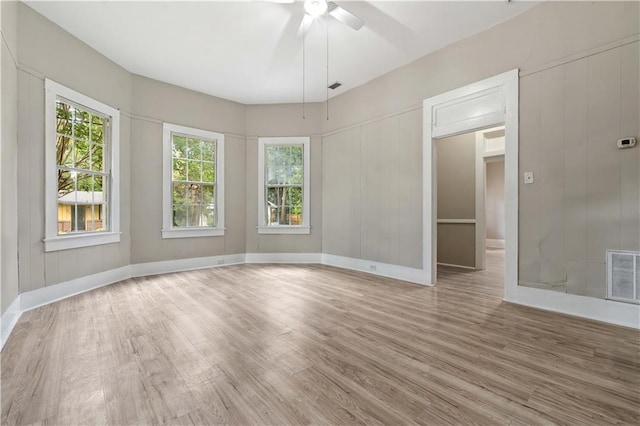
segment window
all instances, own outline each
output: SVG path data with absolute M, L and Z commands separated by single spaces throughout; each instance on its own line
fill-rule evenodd
M 224 235 L 224 134 L 165 123 L 163 127 L 164 175 L 163 238 L 203 237 Z
M 259 221 L 258 232 L 264 234 L 310 234 L 309 217 L 309 177 L 310 139 L 306 137 L 286 137 L 284 138 L 259 138 L 259 171 L 258 175 L 259 211 Z
M 46 193 L 45 251 L 52 251 L 119 242 L 119 194 L 118 165 L 119 133 L 119 111 L 66 87 L 47 79 L 45 83 L 45 188 Z

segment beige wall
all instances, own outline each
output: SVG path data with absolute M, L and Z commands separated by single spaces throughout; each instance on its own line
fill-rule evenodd
M 520 83 L 520 172 L 532 170 L 536 173 L 536 183 L 525 188 L 520 181 L 520 283 L 559 289 L 570 293 L 604 297 L 604 252 L 605 248 L 640 249 L 639 148 L 621 151 L 614 148 L 616 139 L 623 136 L 639 136 L 638 41 L 598 53 L 592 49 L 639 36 L 639 2 L 546 2 L 506 22 L 435 52 L 331 100 L 331 120 L 325 123 L 324 132 L 332 134 L 324 142 L 324 208 L 336 208 L 347 199 L 355 184 L 340 190 L 334 205 L 330 194 L 337 183 L 332 179 L 340 159 L 330 159 L 342 151 L 327 152 L 329 143 L 341 144 L 359 138 L 354 130 L 370 122 L 411 109 L 421 110 L 421 100 L 518 67 L 524 75 Z M 359 218 L 362 200 L 357 199 L 345 215 L 325 213 L 323 246 L 330 252 L 349 253 L 364 259 L 401 241 L 399 237 L 362 239 Z M 367 163 L 383 164 L 386 152 L 352 157 Z M 422 217 L 419 213 L 406 225 L 420 234 Z M 392 136 L 385 141 L 391 147 L 403 146 L 404 139 Z M 419 112 L 406 124 L 411 127 L 421 124 L 422 116 Z M 421 200 L 421 189 L 414 187 L 408 197 Z M 422 244 L 414 247 L 412 255 L 422 256 Z M 569 60 L 566 65 L 550 67 L 551 62 Z M 591 55 L 583 59 L 570 61 L 587 53 Z M 357 247 L 367 247 L 368 252 L 358 251 Z M 350 225 L 334 225 L 342 220 Z
M 413 110 L 408 112 L 355 126 L 347 130 L 328 135 L 323 140 L 322 160 L 323 164 L 323 241 L 323 253 L 418 268 L 422 268 L 422 225 L 421 221 L 422 161 L 422 134 L 421 111 Z
M 534 171 L 535 183 L 531 185 L 520 184 L 520 279 L 522 283 L 542 284 L 572 293 L 602 298 L 605 294 L 605 257 L 607 249 L 640 251 L 640 148 L 621 150 L 616 147 L 616 140 L 624 136 L 640 136 L 640 51 L 638 41 L 624 46 L 524 77 L 520 83 L 521 112 L 520 171 Z
M 246 249 L 247 253 L 320 253 L 322 248 L 322 141 L 320 136 L 322 127 L 322 110 L 320 104 L 306 104 L 305 109 L 305 119 L 302 118 L 302 106 L 298 104 L 275 104 L 273 105 L 252 105 L 246 107 L 246 130 L 247 134 L 246 149 Z M 269 235 L 257 233 L 258 219 L 258 137 L 276 137 L 279 136 L 311 136 L 310 177 L 310 235 Z
M 422 99 L 517 67 L 521 69 L 520 171 L 535 171 L 537 183 L 520 188 L 520 281 L 560 289 L 573 293 L 603 297 L 604 248 L 638 249 L 640 244 L 639 182 L 639 149 L 619 151 L 613 145 L 620 136 L 639 136 L 638 41 L 550 68 L 544 65 L 638 34 L 638 2 L 606 3 L 546 2 L 509 21 L 447 47 L 332 99 L 330 120 L 325 120 L 323 104 L 308 105 L 307 120 L 300 120 L 300 105 L 245 106 L 130 74 L 24 5 L 18 4 L 17 37 L 4 33 L 8 6 L 3 1 L 3 58 L 7 58 L 7 46 L 18 45 L 18 144 L 5 147 L 5 140 L 12 140 L 11 115 L 14 66 L 2 60 L 2 151 L 3 311 L 16 293 L 15 278 L 5 281 L 15 244 L 11 239 L 16 215 L 3 195 L 15 189 L 15 163 L 11 147 L 17 150 L 17 198 L 20 292 L 132 263 L 238 252 L 321 252 L 418 268 L 422 267 Z M 122 243 L 44 254 L 42 247 L 43 228 L 44 76 L 122 110 L 121 149 Z M 161 121 L 219 131 L 226 134 L 226 237 L 170 240 L 161 240 Z M 311 236 L 258 236 L 255 229 L 257 222 L 257 136 L 312 136 L 312 177 Z
M 0 116 L 1 137 L 0 166 L 0 224 L 1 228 L 0 259 L 0 313 L 3 314 L 19 293 L 18 268 L 18 202 L 16 189 L 17 185 L 17 161 L 18 149 L 17 126 L 18 113 L 17 72 L 15 59 L 18 53 L 17 42 L 17 2 L 0 2 L 0 33 L 2 38 L 0 48 L 0 91 L 1 95 Z
M 504 161 L 486 162 L 486 190 L 485 205 L 486 239 L 504 240 L 505 226 L 504 184 L 505 170 L 505 165 Z
M 18 93 L 18 180 L 17 184 L 19 221 L 18 234 L 20 293 L 129 264 L 130 258 L 129 195 L 130 171 L 130 119 L 125 112 L 131 110 L 131 74 L 23 4 L 18 3 L 18 46 L 19 50 Z M 121 110 L 120 152 L 121 243 L 45 253 L 43 249 L 44 225 L 44 81 L 46 77 Z
M 475 204 L 476 179 L 475 175 L 476 157 L 476 145 L 475 132 L 437 140 L 437 220 L 450 219 L 476 219 Z M 476 263 L 475 254 L 475 224 L 451 224 L 439 223 L 437 230 L 437 262 L 470 267 L 475 267 Z
M 131 143 L 131 221 L 132 225 L 131 264 L 139 263 L 240 253 L 245 252 L 245 188 L 246 184 L 245 153 L 245 107 L 237 103 L 213 97 L 140 76 L 133 76 L 133 109 Z M 163 239 L 161 234 L 162 224 L 162 129 L 164 121 L 175 124 L 213 131 L 225 134 L 225 235 L 214 237 Z

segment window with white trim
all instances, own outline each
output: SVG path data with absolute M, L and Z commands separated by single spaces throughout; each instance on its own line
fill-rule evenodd
M 119 122 L 119 111 L 111 107 L 50 80 L 45 79 L 45 200 L 45 252 L 119 242 L 119 188 L 118 184 Z
M 258 233 L 265 234 L 310 234 L 309 222 L 310 138 L 306 137 L 279 137 L 277 138 L 259 138 L 258 168 L 259 218 Z
M 163 202 L 163 238 L 203 237 L 224 235 L 224 134 L 172 124 L 164 123 L 163 128 L 164 179 Z

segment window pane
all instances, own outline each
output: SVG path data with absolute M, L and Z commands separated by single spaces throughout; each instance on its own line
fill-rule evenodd
M 292 146 L 291 149 L 291 153 L 292 165 L 302 166 L 303 164 L 303 147 L 301 146 Z
M 88 112 L 75 108 L 75 118 L 73 126 L 73 135 L 75 138 L 87 141 L 89 140 L 90 116 Z
M 289 187 L 288 190 L 288 204 L 291 208 L 291 213 L 297 215 L 302 215 L 302 204 L 303 192 L 301 187 Z
M 187 148 L 188 158 L 193 159 L 201 160 L 201 152 L 200 141 L 199 139 L 191 138 L 187 138 Z
M 202 186 L 195 184 L 191 184 L 187 186 L 187 204 L 202 204 Z
M 187 221 L 186 220 L 186 213 L 187 207 L 183 205 L 174 205 L 173 208 L 173 226 L 176 227 L 182 227 L 186 226 Z
M 103 145 L 99 144 L 93 144 L 90 146 L 91 154 L 91 170 L 96 171 L 103 171 Z
M 56 101 L 56 132 L 61 134 L 70 135 L 72 134 L 72 112 L 70 106 L 60 101 Z
M 289 220 L 290 216 L 290 210 L 288 206 L 284 206 L 284 207 L 278 209 L 279 214 L 277 218 L 277 222 L 281 225 L 288 225 L 290 224 Z
M 95 143 L 104 143 L 104 128 L 103 124 L 97 124 L 92 120 L 96 117 L 92 115 L 91 134 L 91 141 Z
M 79 140 L 75 139 L 75 154 L 74 167 L 81 169 L 90 170 L 90 147 L 88 142 L 83 140 Z
M 202 186 L 203 196 L 203 204 L 208 205 L 212 205 L 214 204 L 215 196 L 215 190 L 213 185 L 204 185 Z
M 104 197 L 103 177 L 101 176 L 94 176 L 94 192 L 97 194 L 93 196 L 95 200 L 100 203 L 107 202 L 106 197 Z
M 190 205 L 186 207 L 188 212 L 187 217 L 187 226 L 194 227 L 198 227 L 202 226 L 203 218 L 202 216 L 203 210 L 201 205 Z
M 205 161 L 215 161 L 215 155 L 216 143 L 212 141 L 202 141 L 202 159 Z
M 173 195 L 172 204 L 177 205 L 182 205 L 187 204 L 187 184 L 181 183 L 173 183 Z
M 172 180 L 187 180 L 187 162 L 184 160 L 180 160 L 174 159 L 173 162 L 173 173 Z
M 202 181 L 204 182 L 208 182 L 212 183 L 215 182 L 215 163 L 211 162 L 203 162 L 202 165 Z
M 72 176 L 71 172 L 63 170 L 58 170 L 57 176 L 58 180 L 58 194 L 59 198 L 64 196 L 74 191 L 75 191 L 75 181 Z
M 205 205 L 204 208 L 204 222 L 203 226 L 211 227 L 215 227 L 215 208 L 213 204 L 209 205 Z
M 291 174 L 290 178 L 288 182 L 289 184 L 302 185 L 303 183 L 303 167 L 301 166 L 294 165 L 291 169 Z
M 182 136 L 174 135 L 173 138 L 173 146 L 172 153 L 173 157 L 178 158 L 187 158 L 187 142 L 186 138 Z
M 199 161 L 188 161 L 187 164 L 188 167 L 187 180 L 196 182 L 200 182 L 202 178 L 201 173 L 201 169 L 202 163 Z
M 90 195 L 84 194 L 84 197 L 90 197 L 93 190 L 93 179 L 92 175 L 84 173 L 77 173 L 76 177 L 77 183 L 77 189 L 78 193 L 87 193 Z
M 56 165 L 63 165 L 69 167 L 73 167 L 73 140 L 69 137 L 58 135 L 56 139 Z

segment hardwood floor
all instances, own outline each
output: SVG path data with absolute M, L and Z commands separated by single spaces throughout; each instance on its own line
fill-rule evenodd
M 432 288 L 319 265 L 240 265 L 129 280 L 24 313 L 1 354 L 2 424 L 237 424 L 564 424 L 638 424 L 640 420 L 640 336 L 638 331 L 503 303 L 500 252 L 488 254 L 489 270 L 475 273 L 440 267 L 440 284 Z

